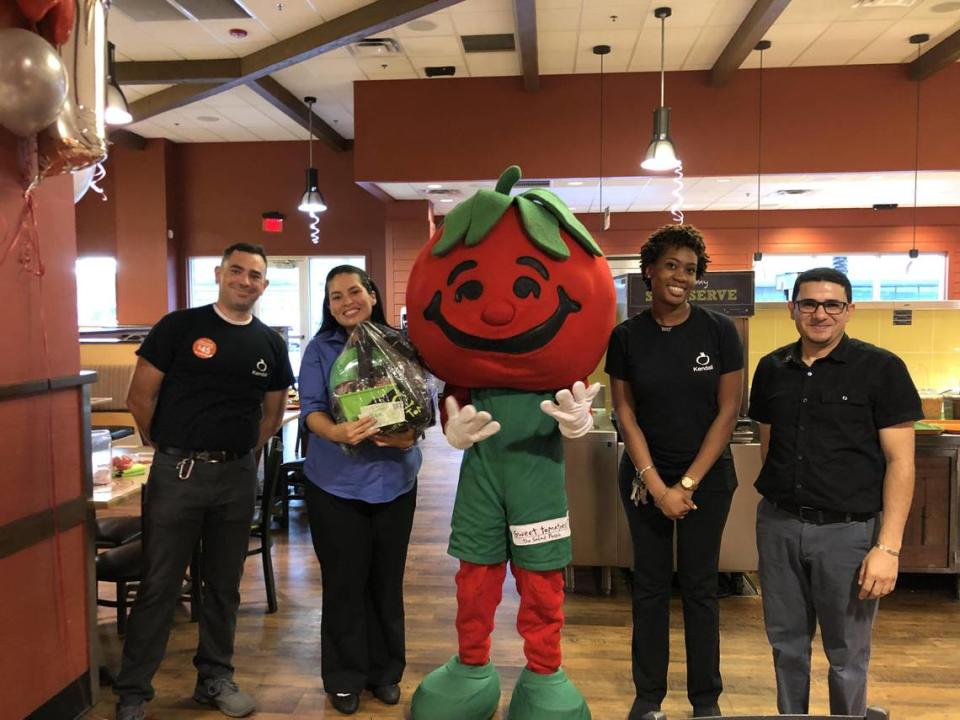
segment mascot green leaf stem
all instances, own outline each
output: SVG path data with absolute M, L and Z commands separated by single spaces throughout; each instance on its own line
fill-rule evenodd
M 561 669 L 560 633 L 563 623 L 563 569 L 571 560 L 571 542 L 563 473 L 563 437 L 577 438 L 591 429 L 590 405 L 600 386 L 585 387 L 582 381 L 597 367 L 614 324 L 615 297 L 609 267 L 589 232 L 556 195 L 539 188 L 513 196 L 509 195 L 522 173 L 513 165 L 502 174 L 494 190 L 481 190 L 452 210 L 416 260 L 408 283 L 407 298 L 410 337 L 434 373 L 447 383 L 444 430 L 449 443 L 464 451 L 451 526 L 449 553 L 461 561 L 456 577 L 458 654 L 426 677 L 411 701 L 413 720 L 489 720 L 500 702 L 499 678 L 490 660 L 491 635 L 509 560 L 521 599 L 516 626 L 523 638 L 527 663 L 516 684 L 510 705 L 510 720 L 589 720 L 590 714 L 583 697 Z

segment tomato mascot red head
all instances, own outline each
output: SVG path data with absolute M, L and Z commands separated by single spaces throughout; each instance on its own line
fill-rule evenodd
M 410 337 L 433 372 L 448 383 L 467 388 L 509 388 L 525 390 L 548 390 L 567 387 L 594 371 L 607 345 L 615 320 L 615 295 L 609 268 L 592 236 L 555 194 L 534 188 L 514 197 L 508 193 L 520 177 L 520 169 L 513 165 L 502 174 L 494 191 L 481 190 L 448 213 L 443 225 L 416 257 L 406 293 Z

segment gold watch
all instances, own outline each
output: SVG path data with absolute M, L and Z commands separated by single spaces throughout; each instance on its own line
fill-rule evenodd
M 684 474 L 680 480 L 681 487 L 685 490 L 691 491 L 695 490 L 698 485 L 698 481 L 691 477 Z

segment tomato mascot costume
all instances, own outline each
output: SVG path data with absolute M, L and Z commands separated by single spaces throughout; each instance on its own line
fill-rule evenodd
M 514 198 L 509 192 L 520 177 L 520 169 L 513 165 L 502 174 L 494 191 L 482 190 L 455 208 L 418 256 L 409 279 L 407 298 L 410 337 L 432 370 L 447 383 L 444 432 L 451 445 L 464 450 L 447 551 L 461 562 L 456 576 L 458 653 L 424 679 L 411 700 L 414 720 L 489 720 L 500 703 L 500 679 L 490 660 L 490 639 L 509 559 L 520 598 L 517 622 L 527 662 L 516 684 L 510 704 L 510 720 L 589 720 L 586 701 L 561 669 L 560 634 L 563 623 L 563 568 L 571 562 L 571 542 L 564 482 L 562 438 L 582 436 L 592 428 L 590 405 L 600 386 L 585 387 L 582 381 L 597 367 L 615 322 L 615 296 L 609 267 L 589 233 L 557 196 L 543 189 L 532 189 Z

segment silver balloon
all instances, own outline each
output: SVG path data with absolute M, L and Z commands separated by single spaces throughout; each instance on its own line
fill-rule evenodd
M 18 136 L 27 137 L 38 132 L 51 124 L 57 119 L 67 94 L 67 76 L 65 68 L 55 49 L 38 34 L 18 28 L 0 28 L 0 124 Z

